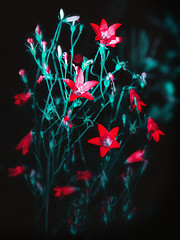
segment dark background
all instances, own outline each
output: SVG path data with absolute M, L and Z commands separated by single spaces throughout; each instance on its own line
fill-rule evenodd
M 27 130 L 30 123 L 30 119 L 27 120 L 23 114 L 23 110 L 14 108 L 13 101 L 14 94 L 20 91 L 23 87 L 19 80 L 18 72 L 20 68 L 31 69 L 32 60 L 26 52 L 24 43 L 34 30 L 37 24 L 41 25 L 47 40 L 51 37 L 55 29 L 60 8 L 64 9 L 65 14 L 74 15 L 80 15 L 82 24 L 88 25 L 91 21 L 99 24 L 103 17 L 111 24 L 118 22 L 122 22 L 124 31 L 128 30 L 132 24 L 146 28 L 146 16 L 150 14 L 157 17 L 160 17 L 167 12 L 171 12 L 174 16 L 177 22 L 179 21 L 178 11 L 179 7 L 177 1 L 148 1 L 132 0 L 127 1 L 123 0 L 99 1 L 58 1 L 54 0 L 50 1 L 33 1 L 5 1 L 1 7 L 1 58 L 1 93 L 0 108 L 2 124 L 1 123 L 0 145 L 1 149 L 0 176 L 0 233 L 1 239 L 13 239 L 16 237 L 25 239 L 30 236 L 35 238 L 38 231 L 41 237 L 40 230 L 36 229 L 34 222 L 33 198 L 28 188 L 21 177 L 14 179 L 7 178 L 9 168 L 14 161 L 19 161 L 13 151 L 19 137 L 23 135 L 24 130 Z M 179 122 L 178 109 L 179 105 L 177 105 L 173 119 L 168 123 L 162 124 L 160 128 L 166 133 L 166 136 L 160 138 L 160 142 L 151 146 L 152 152 L 148 167 L 144 176 L 141 180 L 138 186 L 134 197 L 134 201 L 138 211 L 136 219 L 131 222 L 126 231 L 124 239 L 132 237 L 143 239 L 156 239 L 166 237 L 173 239 L 178 232 L 178 221 L 179 203 L 178 199 L 179 183 L 178 175 L 179 171 Z M 83 40 L 94 44 L 94 34 L 92 30 L 89 26 L 85 26 Z M 81 49 L 82 53 L 88 55 L 91 47 L 91 43 L 87 43 L 87 45 L 83 44 Z M 179 97 L 179 92 L 178 83 L 176 83 L 176 96 Z M 20 122 L 19 118 L 21 114 L 22 118 Z

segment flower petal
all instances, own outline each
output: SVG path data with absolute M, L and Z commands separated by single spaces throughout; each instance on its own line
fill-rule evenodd
M 118 28 L 123 24 L 117 23 L 112 25 L 108 28 L 108 38 L 109 38 L 114 35 L 115 35 L 115 32 L 117 29 Z
M 67 17 L 65 21 L 68 22 L 73 22 L 79 20 L 80 16 L 70 16 L 72 17 Z
M 164 133 L 160 130 L 158 130 L 159 134 L 164 135 L 166 134 Z
M 109 147 L 105 147 L 104 146 L 100 147 L 100 156 L 103 157 L 104 157 L 109 150 Z
M 101 138 L 107 138 L 105 137 L 109 136 L 108 130 L 102 125 L 100 124 L 98 124 L 98 129 L 100 137 Z
M 77 95 L 72 92 L 71 91 L 70 98 L 70 102 L 75 100 L 76 99 L 80 97 L 80 96 Z
M 108 26 L 106 20 L 104 19 L 103 18 L 100 24 L 100 31 L 107 31 L 108 30 Z
M 85 93 L 86 92 L 92 88 L 93 87 L 95 86 L 100 82 L 96 81 L 92 80 L 94 81 L 89 81 L 84 83 L 83 85 L 83 89 Z
M 63 79 L 63 80 L 70 88 L 71 89 L 73 90 L 75 86 L 75 84 L 72 80 L 68 79 Z
M 152 136 L 156 142 L 159 142 L 159 132 L 158 131 L 154 131 L 156 132 L 152 133 Z
M 93 96 L 88 92 L 86 92 L 81 95 L 79 96 L 82 97 L 83 97 L 90 100 L 93 100 Z
M 120 145 L 115 139 L 110 146 L 110 148 L 120 148 Z
M 100 29 L 98 25 L 93 23 L 90 23 L 93 29 L 97 35 L 97 36 L 101 36 L 100 31 Z
M 92 138 L 87 141 L 88 143 L 93 144 L 99 146 L 101 146 L 101 141 L 100 137 L 94 137 L 96 138 Z
M 110 41 L 107 45 L 113 47 L 115 47 L 115 44 L 122 42 L 124 39 L 120 37 L 116 37 L 115 39 Z
M 75 84 L 75 85 L 77 88 L 82 86 L 84 83 L 84 75 L 82 69 L 80 68 L 76 77 Z
M 109 135 L 112 140 L 115 140 L 117 136 L 118 130 L 119 132 L 119 127 L 114 127 L 116 128 L 111 129 L 109 133 Z

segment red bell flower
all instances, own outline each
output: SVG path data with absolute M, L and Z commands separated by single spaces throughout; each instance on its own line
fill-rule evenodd
M 70 101 L 72 101 L 80 97 L 82 97 L 86 98 L 90 100 L 93 100 L 93 96 L 88 92 L 87 91 L 91 89 L 91 88 L 95 86 L 100 82 L 96 81 L 89 81 L 84 83 L 84 77 L 82 69 L 80 68 L 76 77 L 75 82 L 69 79 L 63 79 L 64 82 L 70 87 L 72 91 L 70 95 Z
M 95 41 L 99 40 L 101 44 L 104 44 L 106 46 L 115 47 L 115 43 L 116 44 L 123 41 L 123 38 L 115 36 L 115 31 L 123 24 L 118 23 L 114 24 L 109 27 L 108 27 L 107 23 L 103 18 L 100 24 L 100 28 L 97 24 L 91 23 L 91 25 L 94 30 L 96 34 Z
M 29 92 L 25 93 L 16 94 L 14 97 L 15 101 L 14 104 L 18 105 L 22 105 L 31 97 L 31 93 Z
M 57 197 L 62 197 L 68 195 L 69 195 L 75 192 L 76 188 L 71 186 L 68 186 L 60 187 L 59 186 L 52 189 L 57 192 L 55 194 L 54 196 Z
M 151 140 L 152 136 L 156 142 L 159 142 L 159 134 L 164 135 L 165 135 L 159 128 L 158 126 L 150 116 L 148 119 L 148 123 L 147 128 L 149 136 L 149 140 Z
M 140 96 L 136 93 L 134 89 L 130 89 L 130 100 L 131 108 L 131 112 L 136 109 L 135 100 L 136 97 L 136 102 L 138 111 L 141 112 L 141 106 L 146 106 L 146 105 L 145 103 L 141 101 Z
M 25 167 L 23 166 L 18 166 L 15 168 L 10 168 L 8 169 L 9 175 L 7 176 L 11 177 L 14 177 L 20 175 L 25 171 Z
M 103 125 L 99 124 L 98 125 L 98 129 L 100 137 L 96 137 L 89 140 L 88 139 L 88 143 L 94 144 L 95 145 L 100 146 L 100 156 L 103 157 L 105 156 L 108 151 L 112 148 L 118 148 L 120 147 L 119 143 L 115 140 L 117 136 L 118 130 L 119 132 L 119 127 L 117 127 L 113 128 L 109 133 L 108 131 Z
M 77 176 L 76 180 L 88 180 L 92 178 L 92 173 L 90 171 L 86 170 L 87 171 L 77 171 Z
M 144 161 L 143 157 L 145 150 L 146 149 L 141 149 L 143 150 L 139 150 L 130 155 L 127 159 L 125 163 L 132 163 L 137 162 Z
M 33 139 L 33 135 L 31 130 L 17 145 L 15 149 L 16 150 L 22 149 L 20 150 L 22 150 L 22 154 L 25 155 L 28 153 L 32 139 Z

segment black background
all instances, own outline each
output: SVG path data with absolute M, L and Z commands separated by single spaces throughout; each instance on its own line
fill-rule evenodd
M 1 37 L 0 54 L 1 52 L 0 79 L 1 83 L 0 88 L 1 103 L 0 114 L 2 120 L 0 137 L 1 143 L 0 145 L 1 149 L 0 154 L 1 158 L 0 169 L 0 233 L 1 239 L 28 238 L 36 238 L 38 232 L 41 240 L 41 230 L 36 228 L 34 223 L 33 198 L 28 188 L 21 178 L 11 179 L 7 177 L 8 173 L 8 169 L 14 161 L 18 161 L 17 156 L 13 155 L 13 150 L 17 142 L 18 136 L 22 136 L 30 121 L 25 119 L 26 123 L 19 122 L 19 116 L 23 111 L 13 107 L 13 97 L 15 93 L 22 89 L 22 85 L 19 80 L 18 72 L 20 68 L 30 69 L 32 60 L 25 51 L 25 44 L 26 40 L 34 30 L 37 24 L 41 25 L 48 40 L 55 29 L 60 8 L 64 8 L 65 14 L 74 15 L 80 15 L 82 23 L 87 25 L 91 22 L 96 22 L 98 25 L 103 17 L 112 24 L 118 22 L 123 22 L 124 29 L 128 28 L 128 24 L 137 24 L 146 28 L 145 15 L 150 14 L 156 16 L 160 16 L 169 11 L 173 13 L 177 22 L 179 21 L 178 10 L 179 7 L 177 1 L 144 1 L 136 0 L 122 1 L 118 0 L 106 1 L 59 1 L 55 0 L 49 1 L 6 1 L 1 4 Z M 179 203 L 178 199 L 179 183 L 178 175 L 179 171 L 179 124 L 178 107 L 177 105 L 175 116 L 171 122 L 167 124 L 162 124 L 161 129 L 167 134 L 156 144 L 152 144 L 152 155 L 145 175 L 138 185 L 134 199 L 138 212 L 138 216 L 128 227 L 123 239 L 129 239 L 133 237 L 141 239 L 156 239 L 166 237 L 173 239 L 178 232 L 178 221 Z M 83 37 L 85 41 L 94 41 L 94 33 L 92 32 Z M 88 43 L 82 46 L 82 53 L 86 54 L 92 46 Z M 178 84 L 176 84 L 176 94 L 179 98 L 179 91 Z M 86 26 L 84 32 L 89 31 L 90 27 Z M 128 1 L 128 9 L 125 6 Z

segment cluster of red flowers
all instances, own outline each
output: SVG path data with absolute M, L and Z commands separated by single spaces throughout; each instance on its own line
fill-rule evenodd
M 76 76 L 75 81 L 68 79 L 63 79 L 64 83 L 71 89 L 69 100 L 71 102 L 81 97 L 89 100 L 93 100 L 92 94 L 88 91 L 100 83 L 95 80 L 88 81 L 84 82 L 84 78 L 83 69 L 76 67 Z M 102 124 L 98 124 L 99 137 L 95 137 L 88 140 L 88 143 L 95 145 L 100 147 L 100 157 L 104 158 L 103 157 L 114 148 L 120 148 L 120 143 L 116 140 L 119 131 L 119 127 L 115 127 L 108 131 Z M 116 44 L 122 42 L 123 40 L 121 37 L 115 36 L 115 31 L 122 25 L 119 23 L 114 24 L 108 27 L 107 23 L 103 18 L 99 27 L 96 23 L 91 23 L 91 25 L 96 34 L 95 41 L 100 41 L 100 45 L 107 47 L 115 47 Z M 147 126 L 147 130 L 150 141 L 153 138 L 157 143 L 159 140 L 159 135 L 165 135 L 159 128 L 153 119 L 149 116 Z M 131 108 L 130 112 L 137 110 L 141 114 L 141 107 L 146 105 L 141 99 L 140 97 L 132 87 L 129 92 L 130 94 L 130 104 Z M 33 133 L 31 130 L 16 146 L 15 150 L 22 150 L 22 155 L 26 155 L 29 151 L 31 142 L 33 141 Z M 59 186 L 52 188 L 55 192 L 54 197 L 63 197 L 69 195 L 73 193 L 77 190 L 75 186 Z M 145 149 L 139 149 L 133 153 L 126 159 L 125 164 L 132 164 L 132 163 L 145 161 L 144 157 Z M 22 106 L 30 99 L 32 95 L 30 91 L 26 93 L 22 93 L 14 95 L 14 104 Z M 77 171 L 76 181 L 80 181 L 81 180 L 88 181 L 93 178 L 93 174 L 88 170 L 83 171 Z M 24 166 L 18 166 L 15 168 L 9 168 L 9 176 L 12 177 L 20 175 L 24 173 L 26 169 Z M 39 25 L 36 29 L 36 33 L 39 38 L 41 42 L 42 51 L 45 52 L 46 51 L 47 43 L 44 41 L 42 41 L 42 34 Z M 63 124 L 71 129 L 74 125 L 71 121 L 69 115 L 67 115 L 61 119 Z M 50 75 L 51 71 L 48 64 L 46 65 L 44 75 L 40 75 L 36 82 L 39 84 L 42 82 L 45 77 L 46 73 Z M 74 62 L 77 63 L 84 61 L 82 56 L 78 55 L 73 57 Z M 28 38 L 27 42 L 30 44 L 31 49 L 34 49 L 33 42 L 33 38 Z M 25 77 L 25 72 L 22 68 L 19 73 L 21 77 Z M 65 64 L 67 61 L 67 53 L 64 53 L 63 57 Z M 110 80 L 113 82 L 113 79 Z

